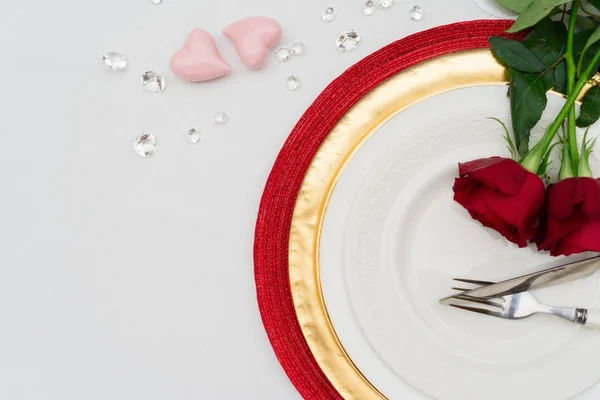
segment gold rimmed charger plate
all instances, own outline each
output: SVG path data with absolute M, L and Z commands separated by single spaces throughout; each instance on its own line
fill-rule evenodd
M 345 350 L 336 333 L 328 314 L 321 287 L 319 256 L 320 239 L 323 222 L 331 194 L 345 166 L 366 139 L 387 121 L 403 110 L 429 97 L 455 89 L 483 85 L 507 85 L 506 69 L 499 64 L 488 49 L 476 49 L 438 57 L 402 71 L 378 86 L 354 105 L 336 124 L 323 142 L 308 168 L 295 205 L 291 225 L 288 254 L 291 291 L 298 320 L 305 339 L 318 364 L 337 391 L 346 399 L 386 399 L 385 395 L 378 391 L 359 370 Z

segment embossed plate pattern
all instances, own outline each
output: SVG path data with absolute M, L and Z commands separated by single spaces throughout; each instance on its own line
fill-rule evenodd
M 289 253 L 291 287 L 298 318 L 306 339 L 318 362 L 334 384 L 338 383 L 343 389 L 343 379 L 353 371 L 360 376 L 367 371 L 368 379 L 364 379 L 364 395 L 348 398 L 379 398 L 384 396 L 368 382 L 393 398 L 398 394 L 419 393 L 440 398 L 466 398 L 462 397 L 440 397 L 442 393 L 455 390 L 454 396 L 477 396 L 478 391 L 464 390 L 465 385 L 453 388 L 441 374 L 426 374 L 429 364 L 408 353 L 414 340 L 420 338 L 421 331 L 412 332 L 412 338 L 371 337 L 365 326 L 375 321 L 386 321 L 380 325 L 372 324 L 383 334 L 396 332 L 385 327 L 400 314 L 390 315 L 385 308 L 368 301 L 363 303 L 365 312 L 374 319 L 365 324 L 355 300 L 369 298 L 357 295 L 362 288 L 352 284 L 347 272 L 337 277 L 349 285 L 345 297 L 353 307 L 347 315 L 356 317 L 361 334 L 352 336 L 343 332 L 341 344 L 336 335 L 338 317 L 332 313 L 333 327 L 329 322 L 327 311 L 317 305 L 322 299 L 318 260 L 319 254 L 326 247 L 319 247 L 320 229 L 331 191 L 339 176 L 339 172 L 364 140 L 390 118 L 415 102 L 458 88 L 502 83 L 504 71 L 484 49 L 442 57 L 401 73 L 373 91 L 357 104 L 333 129 L 316 155 L 303 183 L 292 220 Z M 403 274 L 411 269 L 401 269 L 401 265 L 413 265 L 412 259 L 403 259 L 405 252 L 395 253 L 388 249 L 373 248 L 371 252 L 387 254 L 387 259 L 373 263 L 376 268 L 384 269 L 387 274 L 377 287 L 384 298 L 383 304 L 396 304 L 401 295 L 411 297 L 411 292 L 402 287 Z M 447 167 L 461 158 L 477 154 L 488 154 L 489 148 L 484 145 L 466 153 L 456 152 L 431 169 L 416 170 L 408 176 L 418 175 L 428 184 L 422 187 L 414 185 L 414 180 L 404 183 L 415 187 L 406 193 L 421 192 L 424 196 L 439 196 L 435 190 L 429 194 L 431 187 L 450 188 L 452 175 Z M 369 264 L 369 258 L 346 249 L 357 249 L 352 233 L 365 234 L 359 229 L 355 231 L 342 225 L 334 236 L 344 238 L 340 247 L 326 246 L 336 254 L 343 271 L 358 260 Z M 419 146 L 425 149 L 436 147 L 443 149 L 446 143 L 437 141 L 435 134 L 419 138 L 425 142 L 416 146 L 408 142 L 403 146 L 405 159 L 417 164 L 421 161 Z M 411 247 L 411 235 L 387 227 L 381 232 L 393 232 L 383 237 L 381 242 L 393 249 Z M 391 210 L 416 210 L 418 215 L 422 197 L 392 196 Z M 507 112 L 503 106 L 485 109 L 475 102 L 475 111 L 466 114 L 486 130 L 490 128 L 483 115 L 489 112 Z M 344 348 L 375 349 L 370 360 L 358 362 L 352 352 L 347 358 Z M 415 377 L 406 373 L 407 368 L 392 364 L 403 361 L 417 362 Z M 341 196 L 341 203 L 330 209 L 339 209 L 355 203 L 356 194 Z M 404 347 L 396 347 L 386 360 L 382 355 L 386 350 L 377 345 L 402 342 Z M 377 275 L 363 268 L 357 281 L 364 282 L 375 279 Z M 323 264 L 323 288 L 329 309 L 336 310 L 334 303 L 329 303 L 325 268 Z M 588 295 L 583 301 L 595 301 L 594 284 L 592 288 L 577 291 Z M 496 85 L 495 92 L 488 95 L 501 99 L 504 88 Z M 363 162 L 357 168 L 367 171 L 373 170 L 371 164 Z M 446 141 L 458 144 L 468 135 L 463 135 Z M 449 283 L 438 279 L 434 287 L 448 287 Z M 403 215 L 396 221 L 416 223 Z M 445 343 L 445 336 L 434 330 L 439 336 L 438 343 Z M 425 115 L 423 121 L 436 120 L 434 115 Z M 381 205 L 367 204 L 372 213 Z M 399 245 L 395 240 L 403 235 L 407 238 Z M 396 137 L 407 134 L 397 127 Z M 314 266 L 312 273 L 307 272 L 307 263 Z M 338 280 L 330 287 L 340 289 Z M 438 119 L 438 127 L 447 124 Z M 478 116 L 476 110 L 478 106 L 483 113 Z M 445 365 L 450 368 L 455 364 L 450 362 Z M 420 237 L 429 236 L 426 231 Z M 334 200 L 339 188 L 334 192 Z

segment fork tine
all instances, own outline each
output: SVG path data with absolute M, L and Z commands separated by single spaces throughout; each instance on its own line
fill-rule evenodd
M 459 278 L 454 278 L 453 280 L 461 282 L 473 284 L 477 285 L 484 286 L 490 285 L 496 283 L 494 282 L 487 281 L 475 280 Z
M 498 317 L 502 317 L 502 313 L 481 308 L 472 307 L 449 303 L 448 305 L 449 305 L 456 308 L 465 310 L 482 314 Z
M 498 308 L 501 310 L 504 310 L 504 306 L 495 302 L 491 300 L 482 298 L 478 298 L 466 295 L 455 295 L 454 298 L 459 299 L 464 301 L 473 302 L 490 306 Z
M 472 289 L 464 288 L 457 287 L 453 287 L 450 289 L 462 292 L 466 292 L 471 290 Z
M 454 281 L 469 283 L 481 286 L 486 286 L 492 284 L 496 283 L 494 282 L 483 281 L 475 280 L 463 279 L 459 278 L 455 278 Z M 441 304 L 447 304 L 450 300 L 456 296 L 457 295 L 452 295 L 440 299 L 439 302 Z M 453 287 L 452 289 L 464 292 L 467 291 L 474 289 L 474 288 L 469 289 L 463 288 Z

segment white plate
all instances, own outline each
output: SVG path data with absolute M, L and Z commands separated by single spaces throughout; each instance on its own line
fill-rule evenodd
M 600 379 L 600 332 L 546 316 L 536 316 L 522 321 L 509 321 L 466 312 L 440 305 L 438 299 L 450 293 L 453 276 L 497 281 L 538 269 L 542 265 L 561 261 L 535 251 L 534 247 L 520 249 L 474 221 L 452 198 L 452 186 L 458 162 L 493 155 L 507 155 L 501 127 L 488 116 L 510 121 L 506 87 L 495 85 L 459 89 L 429 98 L 400 113 L 385 124 L 359 149 L 343 172 L 329 203 L 322 232 L 320 253 L 322 286 L 328 311 L 341 342 L 361 372 L 390 399 L 425 398 L 460 400 L 599 398 L 600 388 L 594 386 Z M 586 279 L 535 291 L 539 300 L 558 305 L 600 307 L 597 274 Z M 533 136 L 538 137 L 561 107 L 563 99 L 549 94 L 549 106 Z M 594 155 L 592 168 L 600 172 L 598 160 Z M 589 134 L 598 133 L 595 126 Z

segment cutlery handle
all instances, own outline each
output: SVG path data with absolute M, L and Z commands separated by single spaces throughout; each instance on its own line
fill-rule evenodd
M 600 329 L 600 310 L 588 309 L 584 309 L 578 308 L 577 311 L 578 315 L 581 315 L 583 319 L 579 320 L 579 319 L 575 321 L 587 326 Z

